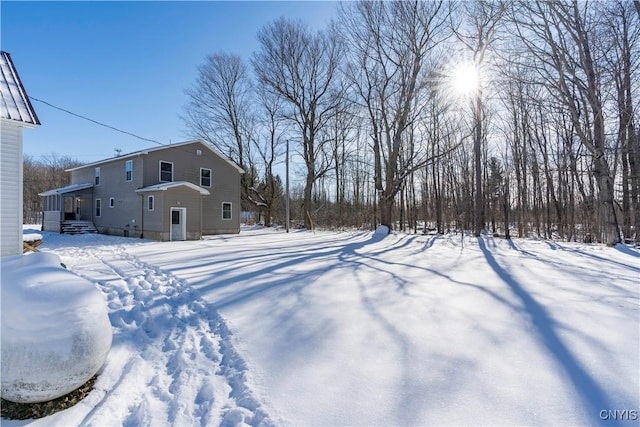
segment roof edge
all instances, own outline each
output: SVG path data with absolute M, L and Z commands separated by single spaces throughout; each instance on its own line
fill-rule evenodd
M 171 181 L 173 182 L 168 182 L 156 184 L 141 188 L 135 190 L 136 193 L 143 193 L 159 191 L 166 191 L 170 188 L 185 186 L 194 190 L 200 193 L 201 195 L 206 196 L 211 194 L 209 191 L 193 183 L 186 181 Z
M 22 97 L 25 102 L 27 109 L 33 121 L 33 126 L 42 125 L 31 103 L 30 98 L 27 93 L 23 85 L 20 77 L 11 57 L 10 53 L 5 51 L 0 51 L 0 55 L 1 54 L 6 57 L 9 66 L 11 70 L 18 85 L 20 93 Z
M 224 161 L 236 169 L 240 174 L 244 174 L 245 170 L 223 154 L 201 139 L 196 139 L 178 143 L 161 145 L 160 147 L 155 147 L 147 149 L 143 149 L 138 151 L 97 161 L 80 166 L 64 170 L 66 172 L 70 172 L 84 168 L 96 166 L 106 163 L 119 160 L 138 156 L 165 149 L 173 148 L 196 143 L 199 143 L 222 159 Z

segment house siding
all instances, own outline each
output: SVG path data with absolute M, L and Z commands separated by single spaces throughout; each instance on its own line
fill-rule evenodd
M 81 215 L 88 213 L 88 205 L 92 206 L 90 216 L 83 218 L 90 218 L 100 233 L 114 235 L 136 237 L 140 237 L 142 233 L 142 196 L 134 192 L 142 186 L 143 176 L 143 161 L 141 156 L 131 158 L 116 158 L 100 165 L 100 184 L 93 187 L 93 199 L 90 203 L 84 203 L 81 208 Z M 72 171 L 71 183 L 95 182 L 95 167 L 87 167 Z M 126 163 L 129 159 L 133 162 L 133 174 L 131 182 L 126 180 Z M 96 218 L 94 211 L 95 199 L 102 199 L 101 216 Z M 109 201 L 112 197 L 116 200 L 113 208 L 109 206 Z
M 187 181 L 200 186 L 200 168 L 212 169 L 211 187 L 205 187 L 211 194 L 203 198 L 202 215 L 202 235 L 234 233 L 239 233 L 240 229 L 240 173 L 226 161 L 206 148 L 200 143 L 196 142 L 174 147 L 169 147 L 165 150 L 152 152 L 145 156 L 145 178 L 144 187 L 159 183 L 159 167 L 160 161 L 173 162 L 173 181 Z M 232 202 L 234 213 L 232 220 L 222 220 L 222 202 Z M 201 155 L 197 154 L 200 149 Z
M 141 237 L 159 240 L 170 240 L 170 207 L 187 208 L 187 240 L 200 239 L 203 234 L 240 233 L 240 170 L 202 142 L 196 141 L 156 149 L 146 150 L 116 158 L 94 163 L 71 170 L 71 183 L 76 184 L 94 182 L 95 167 L 100 167 L 100 184 L 93 187 L 92 206 L 98 198 L 102 200 L 102 210 L 100 218 L 92 214 L 91 218 L 100 233 Z M 211 186 L 205 188 L 210 194 L 205 196 L 198 191 L 183 185 L 161 190 L 135 192 L 160 183 L 160 161 L 172 162 L 173 166 L 173 181 L 184 181 L 200 186 L 200 169 L 211 169 Z M 230 202 L 233 206 L 233 216 L 231 220 L 222 220 L 222 202 Z M 126 161 L 133 161 L 133 181 L 126 181 Z M 147 198 L 151 194 L 155 199 L 154 211 L 147 210 Z M 110 197 L 115 197 L 115 208 L 108 207 Z
M 61 224 L 61 215 L 60 211 L 43 211 L 43 220 L 42 229 L 43 231 L 60 232 Z
M 215 164 L 212 175 L 213 175 L 211 186 L 211 196 L 206 198 L 203 203 L 202 210 L 203 219 L 202 222 L 202 234 L 240 233 L 240 175 L 236 174 L 230 174 L 224 167 L 229 165 L 221 165 L 225 162 L 221 160 Z M 222 220 L 222 202 L 228 202 L 232 204 L 233 214 L 231 220 Z
M 168 230 L 163 229 L 164 218 L 167 214 L 164 209 L 164 191 L 157 191 L 150 193 L 143 193 L 144 201 L 144 215 L 143 219 L 144 233 L 144 237 L 156 240 L 168 240 L 169 237 L 163 238 L 163 232 L 168 236 L 167 232 Z M 154 210 L 149 212 L 146 202 L 149 195 L 154 195 Z
M 22 203 L 23 183 L 23 164 L 22 157 L 23 149 L 22 128 L 11 121 L 2 119 L 0 123 L 0 166 L 1 170 L 0 191 L 0 215 L 1 219 L 0 224 L 0 256 L 18 255 L 22 253 L 22 225 L 23 207 Z
M 171 208 L 186 208 L 186 240 L 197 240 L 201 238 L 201 225 L 202 197 L 198 192 L 191 189 L 187 189 L 176 187 L 165 191 L 162 208 L 164 213 L 163 218 L 163 229 L 166 233 L 164 240 L 170 240 L 169 231 L 171 227 L 171 219 L 170 212 Z
M 213 153 L 206 149 L 199 143 L 191 143 L 193 144 L 180 145 L 173 147 L 170 146 L 163 150 L 149 152 L 145 157 L 145 164 L 144 185 L 147 186 L 156 184 L 160 182 L 159 175 L 159 167 L 160 161 L 164 161 L 173 163 L 173 181 L 185 181 L 200 185 L 199 176 L 201 167 L 210 167 L 211 159 L 217 157 Z M 202 153 L 197 155 L 198 150 Z
M 210 189 L 211 195 L 203 200 L 203 227 L 202 231 L 204 235 L 228 233 L 239 233 L 240 227 L 240 174 L 233 170 L 231 166 L 222 159 L 218 157 L 212 160 L 212 185 Z M 228 202 L 232 203 L 233 214 L 231 220 L 222 220 L 222 202 Z

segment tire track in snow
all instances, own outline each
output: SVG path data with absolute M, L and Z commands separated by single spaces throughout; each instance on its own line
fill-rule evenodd
M 125 426 L 164 425 L 223 426 L 250 425 L 254 426 L 275 425 L 248 385 L 248 367 L 232 345 L 232 334 L 216 310 L 207 306 L 187 283 L 156 267 L 145 263 L 127 252 L 124 246 L 87 249 L 93 259 L 91 268 L 83 269 L 81 263 L 72 267 L 75 272 L 97 283 L 107 300 L 114 333 L 114 346 L 95 388 L 105 394 L 85 417 L 81 425 L 94 425 L 120 423 Z M 126 414 L 111 398 L 122 399 L 124 394 L 129 402 Z M 99 260 L 99 269 L 94 263 Z

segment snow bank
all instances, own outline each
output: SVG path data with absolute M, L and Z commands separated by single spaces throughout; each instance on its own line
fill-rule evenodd
M 382 237 L 388 235 L 390 231 L 389 227 L 384 225 L 381 225 L 377 227 L 374 234 L 377 237 Z
M 26 256 L 5 257 L 1 261 L 2 276 L 1 287 L 1 396 L 6 400 L 23 403 L 47 401 L 64 395 L 79 387 L 94 375 L 104 363 L 112 342 L 112 333 L 106 303 L 100 291 L 90 282 L 62 268 L 60 258 L 50 253 L 36 253 Z

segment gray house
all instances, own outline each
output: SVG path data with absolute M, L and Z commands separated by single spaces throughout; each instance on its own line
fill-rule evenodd
M 175 240 L 196 240 L 208 234 L 238 233 L 240 228 L 240 180 L 243 169 L 202 141 L 194 140 L 140 151 L 92 163 L 68 170 L 71 174 L 71 185 L 43 192 L 43 230 L 67 233 L 90 231 L 122 236 L 141 237 L 164 241 Z

